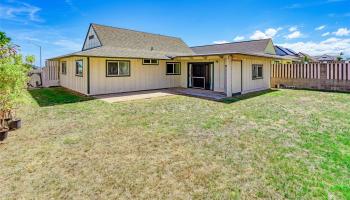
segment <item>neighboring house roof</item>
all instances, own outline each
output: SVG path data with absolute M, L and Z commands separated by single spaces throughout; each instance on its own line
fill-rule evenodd
M 300 61 L 304 61 L 304 57 L 307 57 L 309 62 L 316 62 L 318 61 L 311 56 L 310 55 L 303 52 L 299 52 L 298 55 L 298 57 L 302 60 Z
M 281 46 L 275 45 L 274 47 L 276 51 L 276 54 L 282 56 L 298 56 L 298 54 L 292 50 L 288 48 L 285 48 Z
M 228 43 L 198 46 L 191 47 L 191 48 L 196 54 L 197 55 L 201 55 L 220 54 L 229 53 L 258 54 L 267 54 L 266 49 L 271 39 L 264 39 L 260 40 L 256 40 L 237 42 Z
M 314 56 L 313 58 L 319 61 L 336 61 L 337 59 L 337 57 L 325 54 L 324 55 L 318 56 Z
M 281 50 L 283 49 L 278 46 L 276 46 L 274 47 L 277 55 L 283 56 L 288 55 L 285 51 Z

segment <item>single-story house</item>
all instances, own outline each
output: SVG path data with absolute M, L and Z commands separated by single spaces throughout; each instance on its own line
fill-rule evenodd
M 336 56 L 329 55 L 327 54 L 323 54 L 325 55 L 318 56 L 314 56 L 313 59 L 319 62 L 325 63 L 332 62 L 336 62 L 338 60 Z
M 268 39 L 189 47 L 179 38 L 95 24 L 90 25 L 81 51 L 49 59 L 55 61 L 59 61 L 60 66 L 59 81 L 61 86 L 86 95 L 95 95 L 178 87 L 189 88 L 196 88 L 226 93 L 229 98 L 233 94 L 242 94 L 262 90 L 270 89 L 270 70 L 274 59 L 285 59 L 277 55 L 272 40 Z

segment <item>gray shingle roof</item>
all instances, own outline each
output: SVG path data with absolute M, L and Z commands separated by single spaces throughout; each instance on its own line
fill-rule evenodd
M 169 55 L 169 52 L 152 51 L 133 49 L 123 48 L 119 48 L 108 46 L 103 46 L 101 47 L 93 48 L 88 50 L 80 51 L 75 53 L 69 54 L 72 56 L 78 56 L 107 57 L 128 58 L 143 58 L 162 59 L 172 59 L 170 58 L 177 56 L 174 54 Z
M 180 38 L 149 33 L 142 32 L 131 30 L 95 24 L 91 24 L 96 33 L 99 39 L 102 44 L 102 47 L 94 49 L 87 50 L 79 53 L 80 54 L 101 56 L 118 57 L 152 58 L 163 59 L 169 59 L 169 57 L 172 57 L 184 55 L 190 55 L 194 54 L 193 52 Z
M 261 40 L 255 40 L 239 42 L 228 43 L 220 44 L 208 45 L 191 47 L 191 48 L 196 54 L 203 55 L 216 54 L 231 53 L 235 52 L 236 53 L 246 53 L 244 54 L 251 53 L 264 54 L 267 46 L 270 40 L 271 39 L 263 39 Z
M 280 56 L 265 53 L 265 50 L 271 39 L 256 40 L 213 45 L 198 46 L 190 48 L 179 38 L 131 30 L 95 24 L 91 24 L 91 28 L 93 28 L 102 46 L 97 47 L 57 57 L 51 59 L 51 60 L 64 57 L 75 56 L 115 57 L 120 58 L 142 58 L 165 59 L 170 59 L 175 57 L 186 56 L 216 55 L 233 54 L 237 54 L 252 55 L 266 57 L 278 57 Z
M 318 56 L 317 56 L 312 57 L 318 61 L 336 61 L 337 59 L 337 57 L 325 54 L 324 55 Z

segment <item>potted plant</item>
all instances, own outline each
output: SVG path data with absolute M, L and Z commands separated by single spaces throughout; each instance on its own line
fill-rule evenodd
M 6 139 L 8 134 L 8 130 L 9 130 L 5 125 L 6 121 L 5 123 L 5 113 L 1 111 L 0 112 L 0 141 L 2 141 Z
M 6 139 L 8 134 L 8 129 L 6 128 L 0 128 L 0 141 L 2 141 Z
M 8 116 L 9 114 L 9 119 L 7 123 L 7 127 L 8 125 L 9 130 L 15 130 L 21 128 L 21 119 L 17 118 L 15 118 L 14 111 L 15 110 L 10 110 Z

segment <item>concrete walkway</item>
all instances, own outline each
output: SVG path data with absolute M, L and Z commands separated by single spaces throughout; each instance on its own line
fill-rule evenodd
M 136 100 L 147 99 L 158 97 L 161 97 L 175 95 L 174 93 L 171 93 L 171 91 L 167 89 L 163 89 L 161 90 L 155 90 L 141 91 L 131 92 L 119 93 L 113 94 L 101 95 L 93 96 L 96 98 L 104 101 L 110 103 L 119 102 Z
M 206 90 L 197 89 L 185 88 L 172 88 L 168 89 L 163 89 L 155 90 L 141 91 L 131 92 L 119 93 L 103 95 L 99 95 L 93 96 L 96 98 L 104 101 L 109 103 L 120 102 L 136 100 L 149 99 L 159 97 L 171 96 L 176 95 L 183 95 L 196 97 L 208 99 L 213 100 L 218 100 L 222 99 L 226 97 L 224 93 L 222 93 Z

